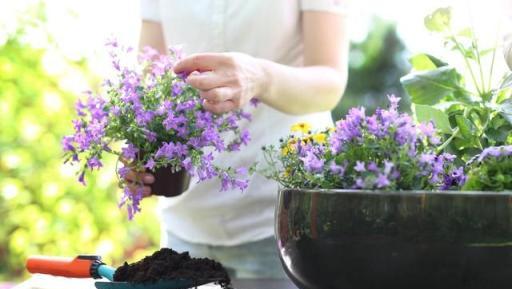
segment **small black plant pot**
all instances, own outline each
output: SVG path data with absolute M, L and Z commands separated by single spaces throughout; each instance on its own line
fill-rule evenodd
M 512 288 L 512 192 L 440 192 L 408 191 L 386 192 L 347 190 L 302 190 L 286 189 L 280 191 L 276 211 L 276 235 L 282 263 L 287 274 L 298 287 L 304 289 L 380 289 L 384 288 L 403 289 L 497 289 Z
M 177 172 L 173 172 L 170 168 L 160 168 L 153 171 L 151 171 L 155 178 L 155 182 L 151 186 L 153 196 L 154 195 L 169 197 L 173 197 L 177 196 L 181 194 L 188 189 L 190 182 L 190 175 L 185 171 L 183 169 Z

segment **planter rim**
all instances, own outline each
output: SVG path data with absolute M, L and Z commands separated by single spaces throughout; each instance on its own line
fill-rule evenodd
M 512 197 L 512 191 L 504 191 L 500 192 L 492 191 L 460 191 L 448 190 L 444 191 L 440 190 L 431 191 L 427 190 L 398 190 L 390 191 L 380 190 L 358 189 L 312 189 L 290 188 L 279 188 L 279 193 L 289 191 L 293 191 L 305 193 L 337 194 L 354 194 L 377 195 L 401 195 L 405 196 L 410 195 L 439 195 L 462 196 L 507 196 Z

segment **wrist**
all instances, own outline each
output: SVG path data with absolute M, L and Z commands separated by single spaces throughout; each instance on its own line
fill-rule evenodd
M 255 58 L 258 67 L 260 72 L 258 87 L 258 92 L 253 96 L 256 97 L 262 102 L 267 103 L 272 94 L 273 83 L 272 83 L 271 62 L 265 59 Z

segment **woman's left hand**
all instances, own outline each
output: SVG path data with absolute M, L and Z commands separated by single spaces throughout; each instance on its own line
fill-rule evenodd
M 175 73 L 188 75 L 186 82 L 200 91 L 200 95 L 204 100 L 204 108 L 216 114 L 227 112 L 241 108 L 249 102 L 252 98 L 264 94 L 265 90 L 268 86 L 268 81 L 264 70 L 259 59 L 240 53 L 205 53 L 188 56 L 177 63 L 174 68 Z

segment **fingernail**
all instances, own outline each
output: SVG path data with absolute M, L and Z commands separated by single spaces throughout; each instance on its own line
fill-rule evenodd
M 145 178 L 143 179 L 145 183 L 153 183 L 154 181 L 154 177 L 151 175 L 147 175 L 143 177 Z

